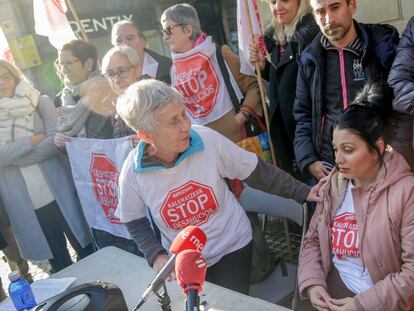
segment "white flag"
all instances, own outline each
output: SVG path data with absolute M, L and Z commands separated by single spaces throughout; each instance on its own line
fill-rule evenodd
M 126 138 L 112 139 L 107 140 L 97 139 L 75 138 L 71 137 L 71 140 L 66 144 L 66 148 L 69 158 L 75 184 L 82 208 L 89 227 L 106 231 L 118 236 L 131 239 L 125 227 L 115 215 L 118 202 L 118 179 L 124 161 L 132 148 L 132 142 Z
M 260 47 L 262 51 L 263 55 L 266 55 L 265 45 L 263 39 L 263 33 L 261 27 L 260 18 L 258 9 L 257 0 L 237 0 L 238 41 L 239 47 L 239 55 L 241 66 L 240 71 L 241 73 L 254 76 L 255 74 L 255 68 L 250 64 L 249 60 L 249 42 L 253 34 L 255 38 L 256 42 Z M 250 27 L 249 17 L 251 21 L 251 25 Z
M 64 0 L 34 0 L 33 5 L 34 10 L 35 32 L 39 35 L 46 36 L 49 38 L 49 42 L 57 49 L 61 48 L 63 44 L 71 40 L 76 39 L 76 37 L 65 14 L 67 8 Z
M 4 33 L 1 27 L 0 28 L 0 59 L 4 59 L 13 64 L 15 64 L 15 61 L 11 52 L 8 42 Z

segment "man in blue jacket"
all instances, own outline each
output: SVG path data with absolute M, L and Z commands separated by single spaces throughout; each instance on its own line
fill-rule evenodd
M 402 34 L 400 43 L 397 50 L 397 54 L 390 73 L 388 82 L 394 89 L 395 98 L 393 104 L 394 110 L 401 113 L 396 132 L 396 139 L 401 145 L 399 149 L 414 171 L 414 61 L 414 17 L 412 17 L 407 24 L 406 28 Z
M 298 60 L 299 68 L 297 80 L 296 97 L 294 107 L 294 116 L 297 123 L 294 142 L 295 154 L 299 168 L 303 171 L 309 171 L 315 178 L 319 179 L 327 175 L 334 165 L 334 154 L 331 143 L 333 122 L 352 102 L 355 96 L 368 80 L 376 81 L 381 80 L 386 80 L 395 55 L 395 51 L 398 43 L 398 31 L 390 25 L 373 25 L 361 24 L 352 19 L 357 9 L 356 0 L 310 0 L 315 19 L 321 31 L 300 55 Z

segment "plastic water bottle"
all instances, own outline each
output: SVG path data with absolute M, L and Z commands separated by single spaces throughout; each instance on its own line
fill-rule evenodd
M 8 275 L 10 282 L 8 289 L 9 295 L 12 300 L 15 307 L 17 311 L 28 310 L 36 305 L 35 297 L 34 296 L 30 284 L 27 280 L 22 277 L 18 271 L 13 271 Z

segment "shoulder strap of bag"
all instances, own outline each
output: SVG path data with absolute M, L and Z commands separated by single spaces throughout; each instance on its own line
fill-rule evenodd
M 236 112 L 239 112 L 241 106 L 237 96 L 233 87 L 231 83 L 229 73 L 223 57 L 221 47 L 217 47 L 216 50 L 216 55 L 219 67 L 222 75 L 229 95 L 234 107 Z

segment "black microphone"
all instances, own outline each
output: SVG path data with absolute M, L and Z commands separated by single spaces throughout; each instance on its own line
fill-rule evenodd
M 175 261 L 178 253 L 184 250 L 192 249 L 201 251 L 204 247 L 207 238 L 204 232 L 199 228 L 195 226 L 188 226 L 180 232 L 174 240 L 170 248 L 170 252 L 173 254 L 168 261 L 161 270 L 151 282 L 147 288 L 138 302 L 136 306 L 133 310 L 138 310 L 148 299 L 153 293 L 157 293 L 165 281 L 174 269 Z
M 187 299 L 186 308 L 187 311 L 195 311 L 199 310 L 199 300 L 198 293 L 202 291 L 202 287 L 204 283 L 206 275 L 207 266 L 207 262 L 200 252 L 193 250 L 189 249 L 181 252 L 177 255 L 176 264 L 175 268 L 177 279 L 179 286 L 183 288 L 183 293 L 187 295 Z

